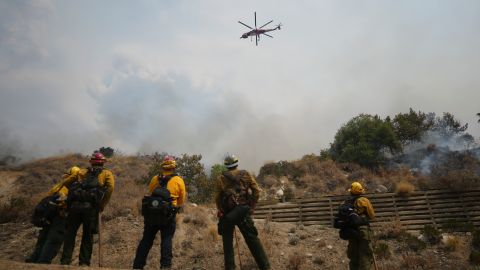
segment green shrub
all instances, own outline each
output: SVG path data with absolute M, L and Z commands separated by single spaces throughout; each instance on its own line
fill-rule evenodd
M 441 232 L 437 229 L 431 225 L 425 225 L 423 229 L 422 228 L 421 233 L 424 237 L 426 242 L 430 244 L 437 244 L 440 242 L 441 238 Z
M 376 115 L 360 114 L 350 120 L 337 131 L 334 141 L 330 146 L 329 153 L 333 160 L 340 162 L 354 162 L 366 167 L 377 167 L 385 162 L 386 157 L 386 153 L 394 154 L 402 150 L 402 147 L 394 132 L 393 128 L 390 122 L 382 119 Z
M 418 238 L 411 234 L 405 231 L 405 232 L 402 233 L 397 240 L 404 243 L 407 248 L 415 252 L 422 250 L 426 248 L 426 243 L 418 239 Z
M 442 230 L 446 232 L 472 232 L 476 229 L 475 228 L 474 224 L 471 222 L 466 222 L 462 220 L 451 219 L 444 223 L 442 227 Z
M 480 250 L 480 230 L 476 230 L 473 232 L 472 239 L 472 247 L 476 249 Z
M 469 259 L 471 264 L 476 265 L 480 265 L 480 251 L 476 250 L 473 249 L 470 254 Z

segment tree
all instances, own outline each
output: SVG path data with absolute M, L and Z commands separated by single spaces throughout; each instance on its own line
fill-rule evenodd
M 105 157 L 110 158 L 114 155 L 114 149 L 110 147 L 101 147 L 99 150 L 99 152 L 103 154 Z
M 384 162 L 386 150 L 393 154 L 399 152 L 402 148 L 401 144 L 397 138 L 391 123 L 383 120 L 376 115 L 361 114 L 352 119 L 339 129 L 335 135 L 335 139 L 330 148 L 330 154 L 334 160 L 342 162 L 354 162 L 366 167 L 375 167 L 380 165 Z
M 411 107 L 409 113 L 400 113 L 395 116 L 392 122 L 392 126 L 396 135 L 398 139 L 404 146 L 412 142 L 420 141 L 425 133 L 430 129 L 431 129 L 434 123 L 426 114 L 420 111 L 416 113 Z
M 223 172 L 227 171 L 227 168 L 222 164 L 216 164 L 212 166 L 210 172 L 210 177 L 211 181 L 215 182 L 218 178 Z
M 446 112 L 445 114 L 444 112 L 442 117 L 437 117 L 434 124 L 432 128 L 435 131 L 439 132 L 442 136 L 447 137 L 451 137 L 457 135 L 459 135 L 467 130 L 468 126 L 468 122 L 464 125 L 461 124 L 460 121 L 456 120 L 453 114 Z

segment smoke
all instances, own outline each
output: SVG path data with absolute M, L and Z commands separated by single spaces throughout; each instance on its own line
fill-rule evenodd
M 5 123 L 0 122 L 0 165 L 7 165 L 15 163 L 20 161 L 20 156 L 23 156 L 24 153 L 19 140 L 10 132 L 10 130 Z
M 450 133 L 448 133 L 436 130 L 426 132 L 420 141 L 410 144 L 405 147 L 402 155 L 393 159 L 397 165 L 406 165 L 414 170 L 419 172 L 425 175 L 429 175 L 433 166 L 437 165 L 445 161 L 448 155 L 453 152 L 468 153 L 474 154 L 478 160 L 479 156 L 479 148 L 475 148 L 477 145 L 470 135 L 462 133 L 446 135 Z
M 182 73 L 164 72 L 150 69 L 148 64 L 119 53 L 113 62 L 112 68 L 105 76 L 104 82 L 90 92 L 98 104 L 98 125 L 106 134 L 110 134 L 113 143 L 128 152 L 150 153 L 156 151 L 165 151 L 173 154 L 188 153 L 204 154 L 205 162 L 210 165 L 221 162 L 225 152 L 237 153 L 244 167 L 255 168 L 274 153 L 278 151 L 278 145 L 288 147 L 290 140 L 283 132 L 282 118 L 272 114 L 265 113 L 259 116 L 246 98 L 235 92 L 224 89 L 219 85 L 211 84 L 207 87 L 203 85 L 196 85 L 189 77 Z
M 109 146 L 128 154 L 158 152 L 202 154 L 207 165 L 220 162 L 225 152 L 238 154 L 242 168 L 256 170 L 267 160 L 294 159 L 326 147 L 341 124 L 359 113 L 387 115 L 414 107 L 429 111 L 440 109 L 452 112 L 467 121 L 476 113 L 479 81 L 476 72 L 478 68 L 478 3 L 460 4 L 443 2 L 434 10 L 408 2 L 399 4 L 366 4 L 315 2 L 300 4 L 291 2 L 255 2 L 218 5 L 218 1 L 166 4 L 162 2 L 140 1 L 135 5 L 127 2 L 109 1 L 96 2 L 94 7 L 85 1 L 70 2 L 41 0 L 0 1 L 0 123 L 2 152 L 18 156 L 25 160 L 68 152 L 88 153 L 102 146 Z M 275 39 L 263 39 L 259 47 L 237 37 L 244 29 L 237 21 L 252 17 L 250 5 L 255 5 L 258 14 L 284 23 L 286 27 L 275 34 Z M 478 132 L 480 125 L 471 125 Z M 212 13 L 212 8 L 222 12 Z

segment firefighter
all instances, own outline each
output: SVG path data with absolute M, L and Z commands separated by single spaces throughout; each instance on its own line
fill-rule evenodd
M 175 171 L 177 164 L 174 158 L 170 156 L 166 156 L 161 163 L 162 172 L 151 179 L 149 186 L 149 190 L 150 196 L 145 196 L 142 202 L 142 213 L 144 216 L 144 227 L 143 236 L 137 248 L 135 258 L 133 264 L 133 269 L 142 269 L 146 264 L 146 260 L 155 238 L 158 231 L 160 231 L 161 239 L 161 250 L 160 265 L 162 269 L 170 269 L 172 264 L 172 242 L 176 228 L 176 214 L 180 208 L 185 203 L 186 195 L 186 188 L 183 180 Z
M 93 235 L 97 229 L 99 218 L 99 213 L 102 212 L 109 201 L 114 188 L 114 177 L 110 170 L 104 169 L 106 159 L 102 153 L 95 151 L 92 155 L 89 161 L 91 165 L 89 168 L 80 171 L 77 176 L 70 176 L 61 184 L 70 190 L 67 199 L 68 215 L 66 222 L 67 226 L 61 263 L 67 265 L 71 264 L 77 231 L 81 224 L 83 230 L 79 258 L 79 265 L 90 265 L 93 246 Z
M 258 237 L 258 232 L 251 217 L 255 208 L 255 206 L 259 198 L 259 188 L 255 179 L 247 171 L 238 169 L 238 159 L 233 155 L 227 154 L 224 160 L 224 164 L 227 169 L 218 179 L 216 185 L 215 200 L 218 211 L 217 215 L 219 216 L 218 231 L 222 237 L 224 254 L 224 264 L 226 270 L 231 270 L 235 268 L 233 241 L 235 226 L 237 226 L 244 238 L 246 243 L 260 270 L 270 269 L 270 265 L 266 254 Z
M 34 225 L 43 227 L 42 228 L 37 239 L 34 251 L 26 260 L 26 262 L 33 263 L 39 263 L 50 264 L 53 259 L 57 254 L 64 240 L 64 236 L 66 228 L 65 222 L 66 216 L 66 200 L 68 193 L 68 189 L 59 183 L 50 190 L 47 196 L 39 205 L 42 216 L 35 215 L 31 218 Z M 63 180 L 73 175 L 77 175 L 80 170 L 78 166 L 72 166 L 63 176 Z
M 373 236 L 373 232 L 369 225 L 369 221 L 375 218 L 374 210 L 372 204 L 366 197 L 362 196 L 365 192 L 365 190 L 359 182 L 353 182 L 350 189 L 348 189 L 354 201 L 354 207 L 357 214 L 366 220 L 365 224 L 358 227 L 359 236 L 348 240 L 348 244 L 347 255 L 350 261 L 349 266 L 349 270 L 370 270 L 373 262 L 373 251 L 371 247 L 371 243 Z

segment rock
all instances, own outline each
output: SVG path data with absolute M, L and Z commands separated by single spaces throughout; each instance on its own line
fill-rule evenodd
M 279 254 L 282 256 L 286 255 L 285 254 L 283 251 Z
M 311 253 L 307 253 L 305 254 L 307 258 L 309 258 L 313 257 L 313 254 Z
M 425 242 L 426 240 L 424 235 L 422 234 L 420 234 L 417 238 L 418 240 L 423 241 Z
M 375 193 L 384 193 L 388 192 L 388 188 L 383 185 L 378 185 L 375 190 Z
M 191 203 L 191 206 L 193 207 L 197 207 L 199 206 L 195 203 Z
M 331 250 L 332 248 L 333 250 L 333 246 L 331 245 L 327 245 L 326 247 Z

